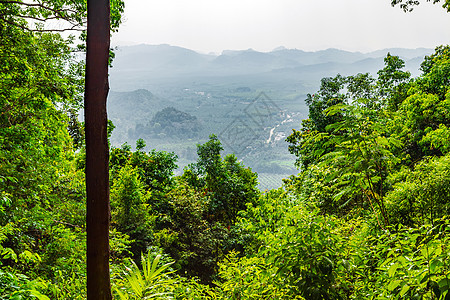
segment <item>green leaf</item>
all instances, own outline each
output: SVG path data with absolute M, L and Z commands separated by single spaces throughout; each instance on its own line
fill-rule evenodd
M 399 294 L 400 296 L 401 297 L 402 297 L 409 291 L 410 287 L 408 284 L 405 284 L 402 288 Z
M 391 291 L 392 291 L 399 286 L 402 281 L 400 280 L 393 280 L 395 281 L 391 281 L 387 287 L 388 290 Z
M 431 276 L 435 276 L 432 274 L 430 274 L 426 273 L 425 275 L 420 281 L 421 284 L 426 282 Z M 426 270 L 425 272 L 427 272 Z
M 430 271 L 432 272 L 436 272 L 438 268 L 442 266 L 443 264 L 442 260 L 439 258 L 435 258 L 437 259 L 432 260 L 430 264 Z
M 443 291 L 448 290 L 450 285 L 450 280 L 446 278 L 441 279 L 438 283 L 438 284 L 442 292 Z
M 12 294 L 10 298 L 10 300 L 21 300 L 23 299 L 22 295 L 21 295 L 17 292 L 16 292 Z
M 437 282 L 433 281 L 430 281 L 429 284 L 431 287 L 433 291 L 433 292 L 438 299 L 439 299 L 441 295 L 441 291 Z
M 30 294 L 34 296 L 39 300 L 50 300 L 50 298 L 45 295 L 44 295 L 39 292 L 35 290 L 29 290 Z
M 388 271 L 388 273 L 389 277 L 393 277 L 395 273 L 399 266 L 396 262 L 395 264 L 391 265 Z

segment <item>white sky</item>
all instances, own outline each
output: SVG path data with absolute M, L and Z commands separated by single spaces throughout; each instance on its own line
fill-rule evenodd
M 125 20 L 118 32 L 113 35 L 112 45 L 137 44 L 141 43 L 152 44 L 167 44 L 184 47 L 202 52 L 220 52 L 226 49 L 238 50 L 252 48 L 259 51 L 269 51 L 280 46 L 305 50 L 318 50 L 332 48 L 365 52 L 391 47 L 414 48 L 422 47 L 431 48 L 441 44 L 450 44 L 450 14 L 438 4 L 434 5 L 423 0 L 411 13 L 405 13 L 398 7 L 391 7 L 390 0 L 125 0 Z

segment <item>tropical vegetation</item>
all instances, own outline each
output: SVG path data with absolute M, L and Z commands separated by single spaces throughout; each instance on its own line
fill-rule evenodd
M 145 151 L 145 140 L 138 139 L 134 152 L 129 144 L 110 148 L 110 191 L 111 207 L 110 256 L 111 276 L 114 299 L 450 299 L 450 83 L 450 46 L 440 46 L 422 62 L 420 77 L 412 78 L 399 57 L 387 54 L 384 67 L 374 77 L 369 74 L 324 78 L 318 91 L 306 98 L 310 115 L 287 138 L 286 146 L 297 158 L 298 175 L 285 179 L 283 188 L 262 192 L 257 189 L 258 174 L 242 164 L 236 155 L 224 155 L 221 141 L 213 133 L 206 143 L 197 145 L 197 161 L 186 167 L 181 175 L 174 176 L 178 157 L 173 153 L 155 150 Z M 41 24 L 34 28 L 24 20 L 60 18 L 83 27 L 84 8 L 78 0 L 64 2 L 44 1 L 38 8 L 19 1 L 0 1 L 0 226 L 0 299 L 86 299 L 86 216 L 84 124 L 77 119 L 83 88 L 83 62 L 76 55 L 84 46 L 74 46 L 74 37 L 65 39 L 56 31 L 47 31 Z M 191 122 L 186 130 L 195 131 L 196 125 L 193 117 L 171 109 L 161 113 L 173 115 L 172 127 L 181 119 Z M 118 27 L 123 4 L 113 2 L 116 7 L 111 28 Z M 164 125 L 155 118 L 152 129 Z M 109 133 L 115 128 L 110 122 Z

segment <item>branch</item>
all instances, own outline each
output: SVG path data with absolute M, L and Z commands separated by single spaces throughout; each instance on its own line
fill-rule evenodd
M 41 3 L 27 3 L 22 1 L 16 0 L 0 0 L 0 4 L 14 4 L 21 5 L 29 7 L 36 7 L 45 10 L 54 14 L 54 16 L 46 16 L 46 13 L 40 13 L 36 15 L 30 14 L 13 14 L 13 17 L 17 17 L 25 19 L 29 19 L 37 21 L 43 22 L 51 20 L 60 19 L 65 21 L 69 23 L 72 27 L 61 29 L 32 29 L 24 25 L 19 24 L 7 19 L 0 15 L 0 18 L 9 24 L 14 25 L 24 30 L 32 32 L 53 32 L 76 31 L 82 31 L 85 29 L 78 28 L 83 26 L 87 22 L 82 18 L 82 14 L 78 11 L 68 8 L 53 8 L 49 6 L 45 5 Z
M 82 32 L 86 29 L 80 28 L 75 28 L 79 25 L 75 25 L 70 28 L 58 29 L 28 29 L 29 31 L 34 32 L 58 32 L 73 31 L 77 31 Z
M 26 18 L 31 19 L 43 22 L 54 19 L 61 19 L 61 17 L 57 16 L 50 17 L 46 18 L 42 18 L 30 16 L 22 15 L 18 14 L 14 16 L 17 16 L 15 17 Z M 63 19 L 67 21 L 69 20 Z
M 55 13 L 68 12 L 70 12 L 74 14 L 78 14 L 79 13 L 78 11 L 67 8 L 61 9 L 57 9 L 49 7 L 39 3 L 26 3 L 21 1 L 11 0 L 0 0 L 0 3 L 5 4 L 17 4 L 26 6 L 31 7 L 38 7 L 51 11 Z
M 421 3 L 417 0 L 405 0 L 405 2 L 404 4 L 403 2 L 404 0 L 391 0 L 391 5 L 394 6 L 398 4 L 400 4 L 400 8 L 404 10 L 406 12 L 410 12 L 413 10 L 413 6 L 416 6 L 420 4 Z M 444 5 L 443 3 L 442 7 L 447 9 L 447 12 L 450 12 L 450 0 L 445 0 Z M 439 3 L 442 1 L 440 0 L 426 0 L 426 2 L 431 2 L 434 4 Z
M 81 32 L 85 30 L 86 29 L 80 28 L 76 28 L 80 26 L 81 25 L 71 23 L 73 26 L 69 28 L 59 29 L 32 29 L 20 24 L 7 19 L 1 18 L 0 16 L 0 20 L 2 20 L 10 25 L 18 27 L 26 31 L 31 32 L 58 32 L 73 31 L 77 31 Z

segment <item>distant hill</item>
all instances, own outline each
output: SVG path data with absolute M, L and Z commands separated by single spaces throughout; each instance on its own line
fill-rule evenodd
M 185 112 L 179 110 L 173 107 L 167 107 L 162 110 L 157 112 L 150 121 L 144 125 L 138 123 L 135 130 L 132 134 L 136 138 L 154 138 L 161 137 L 169 139 L 177 138 L 182 139 L 194 138 L 198 136 L 199 132 L 202 130 L 202 126 L 197 117 Z
M 414 59 L 420 57 L 424 58 L 423 57 L 430 54 L 434 51 L 434 49 L 424 48 L 411 49 L 399 48 L 386 48 L 388 49 L 379 50 L 368 53 L 365 55 L 376 58 L 377 57 L 385 57 L 388 52 L 392 55 L 396 55 L 401 57 L 402 59 L 407 60 Z
M 376 72 L 378 68 L 383 66 L 383 59 L 387 54 L 398 55 L 404 59 L 409 70 L 414 75 L 418 75 L 420 63 L 426 55 L 431 54 L 434 50 L 425 48 L 411 49 L 394 48 L 375 51 L 368 53 L 352 52 L 336 49 L 329 49 L 313 52 L 309 52 L 296 49 L 279 48 L 269 52 L 259 52 L 251 49 L 245 50 L 225 50 L 219 55 L 203 54 L 184 48 L 167 45 L 138 45 L 118 48 L 111 72 L 111 85 L 113 90 L 127 91 L 144 88 L 154 91 L 164 85 L 185 84 L 195 82 L 207 83 L 220 81 L 226 84 L 232 82 L 238 84 L 237 80 L 242 83 L 277 81 L 282 78 L 290 83 L 302 81 L 311 84 L 321 78 L 337 72 L 346 75 L 362 72 Z M 271 75 L 282 76 L 277 78 Z
M 366 56 L 359 52 L 350 52 L 332 48 L 328 49 L 314 52 L 306 52 L 301 50 L 293 49 L 284 49 L 276 51 L 272 51 L 271 54 L 276 56 L 289 58 L 298 62 L 304 65 L 310 65 L 326 63 L 332 62 L 339 63 L 352 63 L 359 60 L 366 58 Z
M 156 72 L 161 72 L 166 73 L 172 70 L 182 71 L 184 69 L 198 69 L 206 66 L 209 61 L 215 58 L 214 56 L 201 54 L 188 49 L 167 45 L 138 45 L 134 46 L 120 47 L 116 52 L 116 58 L 114 62 L 114 70 L 120 69 L 120 71 L 131 71 L 146 70 L 150 69 Z

